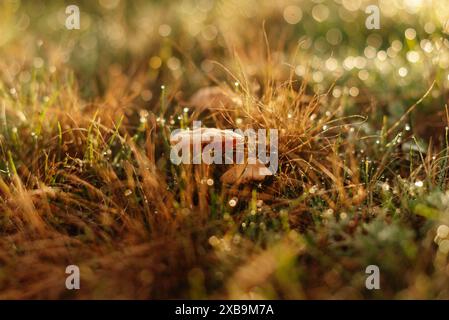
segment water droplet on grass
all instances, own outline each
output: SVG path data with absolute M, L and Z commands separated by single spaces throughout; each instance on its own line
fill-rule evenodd
M 229 204 L 231 207 L 235 207 L 238 201 L 238 199 L 236 198 L 231 198 L 233 199 L 229 200 Z

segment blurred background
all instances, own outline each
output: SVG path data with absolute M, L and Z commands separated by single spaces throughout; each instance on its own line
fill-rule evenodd
M 160 84 L 170 84 L 186 91 L 209 83 L 212 77 L 224 78 L 223 69 L 213 62 L 218 61 L 226 67 L 236 66 L 236 55 L 241 60 L 240 66 L 249 77 L 261 71 L 266 52 L 263 32 L 265 28 L 272 59 L 281 66 L 274 71 L 281 78 L 293 71 L 297 80 L 307 79 L 310 89 L 317 93 L 331 89 L 330 95 L 341 100 L 348 112 L 361 112 L 356 106 L 377 106 L 366 111 L 382 122 L 382 114 L 388 113 L 392 123 L 435 82 L 430 99 L 425 101 L 426 111 L 423 115 L 431 117 L 427 123 L 441 127 L 440 112 L 447 101 L 447 89 L 449 85 L 449 48 L 448 31 L 449 8 L 447 0 L 391 0 L 369 1 L 362 0 L 234 1 L 193 0 L 173 1 L 133 1 L 109 0 L 87 1 L 33 1 L 5 0 L 0 3 L 0 50 L 2 69 L 2 78 L 12 86 L 15 78 L 24 84 L 44 70 L 55 72 L 63 66 L 71 67 L 82 84 L 81 93 L 88 99 L 105 93 L 111 74 L 121 72 L 132 78 L 138 70 L 144 70 L 148 76 L 143 82 L 135 83 L 133 88 L 141 97 L 142 104 L 158 100 Z M 69 30 L 65 29 L 66 5 L 77 4 L 81 12 L 81 30 Z M 378 5 L 381 14 L 379 30 L 369 30 L 365 27 L 366 7 L 371 4 Z M 425 136 L 431 128 L 425 127 L 416 129 Z

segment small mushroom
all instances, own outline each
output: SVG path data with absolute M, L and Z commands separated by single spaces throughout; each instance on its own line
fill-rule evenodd
M 248 160 L 248 163 L 242 164 L 236 164 L 222 175 L 220 179 L 223 183 L 232 184 L 238 184 L 247 183 L 251 181 L 260 181 L 264 180 L 266 176 L 273 174 L 260 160 L 256 159 L 255 162 L 253 159 L 252 161 Z
M 212 143 L 215 141 L 221 141 L 223 148 L 226 143 L 232 143 L 233 148 L 240 143 L 244 143 L 245 140 L 243 135 L 234 132 L 234 131 L 226 129 L 210 128 L 197 128 L 192 130 L 183 130 L 178 132 L 170 137 L 170 144 L 177 144 L 181 140 L 181 144 L 185 144 L 192 145 L 196 141 L 200 141 L 202 146 L 206 144 Z
M 181 130 L 170 137 L 170 143 L 173 145 L 178 145 L 178 148 L 183 150 L 188 149 L 195 145 L 195 142 L 199 141 L 202 148 L 205 145 L 214 145 L 214 143 L 221 143 L 221 150 L 224 151 L 229 144 L 235 152 L 237 145 L 244 144 L 245 140 L 244 136 L 231 130 L 226 130 L 215 128 L 197 128 L 193 130 Z M 251 158 L 252 159 L 247 159 L 246 163 L 240 164 L 235 164 L 221 176 L 220 180 L 224 183 L 229 184 L 237 184 L 247 183 L 251 181 L 261 181 L 265 179 L 265 177 L 273 174 L 260 160 Z
M 170 143 L 172 147 L 170 156 L 177 164 L 182 163 L 199 164 L 193 168 L 195 180 L 199 182 L 203 181 L 204 177 L 209 177 L 210 164 L 214 162 L 212 158 L 212 162 L 204 161 L 203 150 L 213 150 L 216 154 L 222 156 L 223 150 L 230 147 L 234 150 L 237 144 L 243 144 L 245 140 L 243 136 L 230 130 L 224 130 L 216 128 L 203 128 L 199 127 L 192 130 L 179 130 L 170 136 Z M 209 196 L 207 184 L 200 183 L 197 188 L 200 212 L 209 212 L 207 200 Z M 193 148 L 193 158 L 190 157 L 191 153 L 191 148 Z M 179 151 L 182 151 L 182 157 L 179 157 Z M 217 152 L 217 149 L 222 151 Z

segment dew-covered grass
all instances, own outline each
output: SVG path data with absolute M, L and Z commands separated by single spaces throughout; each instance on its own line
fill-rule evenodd
M 449 295 L 449 237 L 448 116 L 449 73 L 448 8 L 444 1 L 378 1 L 382 13 L 380 30 L 366 30 L 365 23 L 367 1 L 218 1 L 202 0 L 167 1 L 80 0 L 81 30 L 65 29 L 65 1 L 4 1 L 0 5 L 0 298 L 18 299 L 25 298 L 70 299 L 82 298 L 309 299 L 447 299 Z M 222 129 L 271 128 L 279 130 L 279 167 L 276 175 L 236 182 L 222 177 L 233 165 L 174 165 L 170 160 L 170 132 L 191 127 L 199 119 L 206 127 Z M 78 265 L 81 272 L 81 290 L 66 290 L 67 265 Z M 368 290 L 365 285 L 368 265 L 378 265 L 381 275 L 380 290 Z

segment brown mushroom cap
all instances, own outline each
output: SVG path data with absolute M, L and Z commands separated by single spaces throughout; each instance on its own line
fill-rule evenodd
M 235 148 L 237 144 L 242 144 L 246 141 L 243 135 L 236 133 L 231 130 L 226 130 L 214 128 L 197 128 L 193 130 L 182 130 L 170 137 L 170 142 L 172 145 L 180 143 L 185 143 L 189 147 L 193 145 L 195 141 L 201 141 L 201 146 L 206 144 L 213 143 L 217 140 L 221 143 L 224 148 L 227 143 L 232 143 L 232 147 Z M 220 179 L 224 183 L 230 184 L 237 183 L 237 184 L 246 183 L 252 181 L 262 181 L 267 176 L 273 174 L 259 159 L 248 159 L 247 163 L 241 164 L 236 164 L 223 174 Z
M 255 163 L 236 164 L 222 175 L 220 179 L 223 183 L 231 184 L 235 183 L 237 184 L 246 183 L 252 181 L 260 181 L 264 180 L 266 176 L 273 174 L 260 160 L 256 160 Z M 249 162 L 255 162 L 254 161 L 247 161 Z
M 176 144 L 180 142 L 185 142 L 191 145 L 196 141 L 201 141 L 201 145 L 209 144 L 214 142 L 214 140 L 220 140 L 223 146 L 227 143 L 232 143 L 233 148 L 239 143 L 244 143 L 245 139 L 243 135 L 236 133 L 232 130 L 213 128 L 197 128 L 193 130 L 184 130 L 177 133 L 170 137 L 170 144 Z

